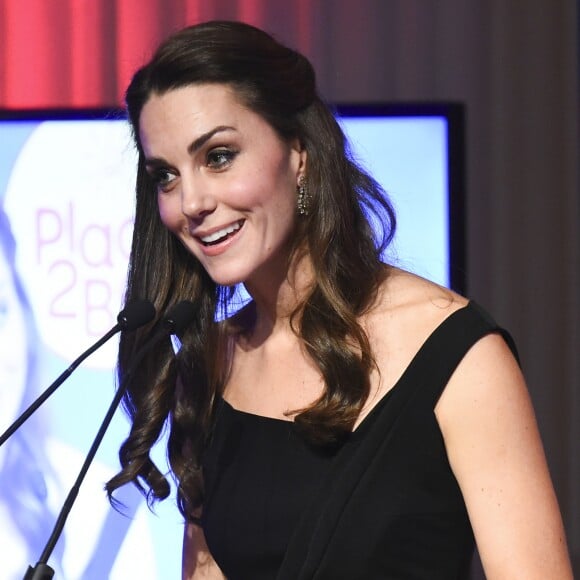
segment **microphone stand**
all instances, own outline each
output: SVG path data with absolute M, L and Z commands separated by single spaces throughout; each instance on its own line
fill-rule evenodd
M 163 327 L 149 340 L 137 354 L 123 380 L 119 386 L 78 475 L 76 480 L 67 497 L 60 512 L 56 523 L 43 552 L 34 568 L 29 566 L 23 580 L 51 580 L 54 575 L 54 571 L 47 563 L 54 549 L 78 494 L 82 483 L 119 404 L 127 388 L 129 379 L 145 355 L 162 339 L 183 329 L 192 318 L 196 309 L 191 302 L 184 301 L 177 304 L 165 318 L 163 322 Z
M 153 305 L 147 301 L 136 301 L 120 312 L 117 319 L 119 322 L 76 359 L 71 364 L 18 418 L 0 437 L 0 446 L 2 446 L 22 425 L 57 389 L 85 359 L 98 349 L 112 337 L 121 330 L 132 330 L 150 321 L 153 317 L 155 313 Z

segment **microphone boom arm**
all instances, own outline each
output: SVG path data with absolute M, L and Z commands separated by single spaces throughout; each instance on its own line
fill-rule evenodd
M 112 337 L 122 328 L 120 324 L 117 324 L 102 337 L 76 359 L 18 418 L 0 437 L 0 446 L 34 413 L 56 390 L 72 373 L 83 361 Z
M 77 358 L 71 364 L 14 422 L 0 437 L 0 446 L 2 446 L 9 438 L 56 390 L 72 373 L 85 359 L 98 349 L 112 337 L 121 330 L 133 330 L 143 325 L 152 320 L 155 314 L 155 310 L 152 304 L 146 300 L 138 300 L 130 304 L 120 312 L 117 318 L 118 322 L 103 336 Z

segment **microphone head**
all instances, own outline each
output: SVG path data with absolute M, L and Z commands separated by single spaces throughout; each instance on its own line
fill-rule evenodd
M 133 301 L 125 306 L 116 319 L 123 330 L 134 330 L 152 321 L 155 315 L 155 309 L 153 305 L 149 300 L 142 299 Z
M 184 300 L 171 307 L 166 314 L 164 319 L 164 323 L 167 329 L 170 330 L 171 334 L 180 334 L 190 323 L 193 319 L 197 311 L 197 309 L 193 302 Z

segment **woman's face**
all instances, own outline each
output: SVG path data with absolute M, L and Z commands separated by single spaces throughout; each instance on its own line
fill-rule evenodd
M 12 273 L 2 251 L 0 249 L 0 432 L 4 431 L 14 420 L 20 409 L 23 395 L 25 390 L 27 370 L 27 353 L 26 326 L 24 313 L 15 289 Z
M 203 84 L 189 86 L 151 97 L 142 110 L 140 121 L 140 137 L 146 160 L 147 170 L 157 184 L 159 210 L 162 221 L 200 262 L 215 282 L 226 285 L 244 282 L 248 285 L 272 282 L 271 277 L 286 267 L 291 237 L 296 217 L 296 189 L 299 177 L 305 170 L 306 154 L 297 143 L 284 142 L 265 120 L 239 103 L 231 89 L 224 85 Z

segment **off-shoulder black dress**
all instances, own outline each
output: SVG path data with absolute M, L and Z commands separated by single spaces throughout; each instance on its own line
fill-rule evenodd
M 220 403 L 212 436 L 204 458 L 206 494 L 202 522 L 208 546 L 218 564 L 228 579 L 269 580 L 411 579 L 422 580 L 447 580 L 467 578 L 475 542 L 463 498 L 449 464 L 444 443 L 433 409 L 454 370 L 471 346 L 486 334 L 500 332 L 515 353 L 511 338 L 473 301 L 447 318 L 427 339 L 393 389 L 377 405 L 339 449 L 326 453 L 308 446 L 295 432 L 292 422 L 263 417 L 235 410 L 224 399 Z

